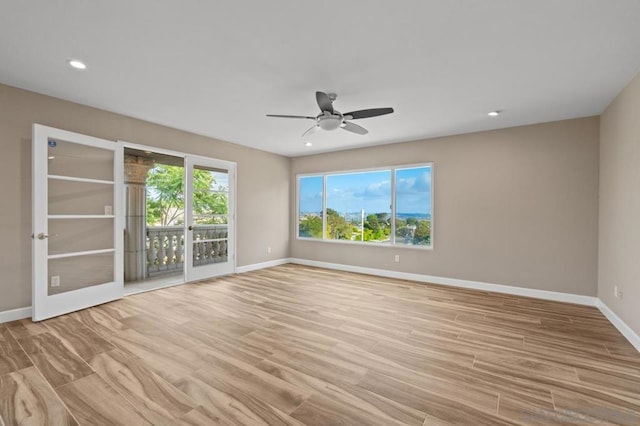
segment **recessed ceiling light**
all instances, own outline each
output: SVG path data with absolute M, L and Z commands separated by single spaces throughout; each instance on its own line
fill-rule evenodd
M 501 112 L 502 111 L 495 110 L 497 111 L 492 111 L 488 113 L 489 116 L 494 117 L 498 116 Z
M 71 67 L 82 70 L 86 69 L 87 67 L 84 63 L 78 60 L 69 60 L 68 62 Z
M 311 147 L 312 145 L 312 143 L 310 142 L 306 142 L 305 145 L 307 147 Z

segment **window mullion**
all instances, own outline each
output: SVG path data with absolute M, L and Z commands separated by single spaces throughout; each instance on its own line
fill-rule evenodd
M 327 220 L 327 211 L 326 213 L 327 195 L 326 189 L 327 175 L 323 174 L 323 183 L 322 196 L 323 194 L 322 200 L 323 204 L 322 205 L 322 221 L 323 225 L 322 230 L 322 240 L 326 240 Z
M 396 223 L 395 216 L 396 216 L 395 211 L 396 207 L 395 192 L 395 168 L 392 168 L 391 171 L 390 185 L 391 195 L 391 233 L 390 237 L 392 246 L 396 244 L 396 232 L 395 228 L 396 226 L 395 221 Z
M 301 178 L 300 176 L 296 176 L 296 189 L 295 187 L 296 195 L 296 213 L 295 211 L 296 217 L 295 232 L 296 238 L 300 238 L 300 221 L 301 217 L 300 212 L 300 202 L 301 182 Z

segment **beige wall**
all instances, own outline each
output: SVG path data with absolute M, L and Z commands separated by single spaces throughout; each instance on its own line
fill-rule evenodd
M 640 90 L 640 73 L 608 107 L 602 115 L 600 131 L 600 202 L 598 296 L 608 306 L 628 325 L 640 335 Z M 624 296 L 620 300 L 614 296 L 615 284 L 622 292 Z
M 238 168 L 237 236 L 237 262 L 239 266 L 287 257 L 289 252 L 289 202 L 290 162 L 288 158 L 185 132 L 6 86 L 0 85 L 0 212 L 0 311 L 29 306 L 31 301 L 31 126 L 33 122 L 112 140 L 122 140 L 237 162 Z M 267 245 L 272 248 L 271 254 L 267 254 Z
M 366 247 L 344 244 L 304 241 L 295 239 L 295 223 L 291 227 L 291 256 L 328 262 L 517 286 L 521 287 L 595 296 L 597 291 L 598 181 L 598 156 L 599 118 L 594 117 L 536 125 L 302 157 L 292 159 L 292 183 L 297 173 L 334 171 L 434 161 L 434 251 L 379 247 Z M 295 219 L 295 190 L 292 184 L 292 214 Z M 400 254 L 400 263 L 393 263 L 394 254 Z

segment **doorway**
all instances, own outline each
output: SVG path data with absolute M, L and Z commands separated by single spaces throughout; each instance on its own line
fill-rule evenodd
M 235 272 L 235 240 L 234 211 L 235 163 L 193 156 L 129 144 L 124 144 L 125 198 L 124 276 L 125 294 L 131 294 Z
M 124 147 L 124 194 L 125 198 L 124 267 L 124 275 L 125 295 L 178 284 L 184 283 L 184 223 L 185 213 L 184 198 L 185 194 L 184 187 L 185 174 L 183 157 L 159 153 L 148 149 L 143 150 Z

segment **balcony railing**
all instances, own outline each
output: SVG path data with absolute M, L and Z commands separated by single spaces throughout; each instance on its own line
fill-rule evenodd
M 185 251 L 184 228 L 180 226 L 169 226 L 165 227 L 147 227 L 146 238 L 147 276 L 154 276 L 175 271 L 181 271 L 184 266 L 184 255 Z M 224 225 L 198 225 L 194 227 L 193 232 L 194 245 L 193 250 L 193 265 L 197 266 L 228 261 L 228 226 Z

